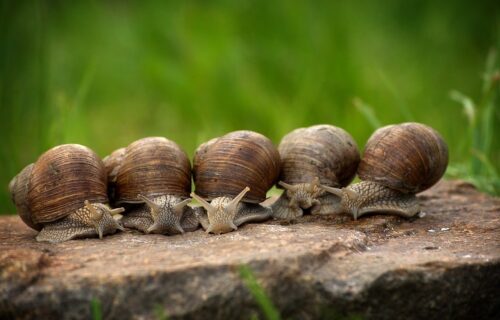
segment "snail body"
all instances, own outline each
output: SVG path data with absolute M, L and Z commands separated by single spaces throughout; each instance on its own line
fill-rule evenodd
M 285 190 L 277 201 L 272 205 L 273 217 L 281 219 L 293 219 L 303 215 L 304 210 L 308 210 L 313 214 L 327 214 L 341 211 L 340 200 L 335 196 L 325 191 L 323 187 L 343 187 L 348 185 L 354 178 L 360 157 L 357 145 L 351 135 L 341 128 L 330 125 L 316 125 L 309 127 L 296 129 L 284 136 L 278 147 L 281 159 L 281 169 L 278 187 Z
M 218 138 L 213 139 L 203 144 L 196 150 L 193 163 L 193 169 L 196 192 L 191 194 L 203 207 L 207 212 L 198 212 L 200 223 L 207 233 L 224 233 L 236 230 L 242 223 L 263 221 L 271 218 L 271 208 L 258 204 L 266 199 L 266 193 L 274 184 L 278 178 L 280 162 L 279 153 L 270 140 L 261 134 L 251 131 L 235 131 Z
M 107 205 L 108 199 L 106 192 L 106 172 L 102 161 L 92 150 L 81 145 L 73 144 L 66 144 L 52 148 L 40 156 L 36 162 L 27 166 L 15 177 L 10 181 L 9 188 L 13 201 L 22 220 L 30 227 L 38 231 L 36 241 L 60 242 L 72 239 L 97 236 L 102 239 L 103 235 L 113 233 L 117 230 L 123 230 L 122 226 L 114 219 L 113 215 L 123 212 L 123 208 L 112 209 Z
M 387 213 L 407 217 L 412 217 L 420 211 L 418 200 L 415 195 L 431 187 L 444 175 L 448 162 L 448 147 L 437 131 L 425 125 L 418 123 L 409 122 L 396 125 L 391 125 L 377 129 L 367 142 L 358 170 L 358 174 L 362 182 L 343 188 L 324 187 L 323 189 L 335 195 L 340 199 L 343 211 L 351 213 L 355 219 L 367 213 Z
M 162 137 L 149 137 L 135 141 L 125 148 L 118 149 L 104 159 L 110 183 L 110 194 L 117 205 L 126 205 L 130 207 L 122 219 L 123 226 L 136 229 L 146 233 L 175 234 L 196 230 L 199 224 L 194 212 L 187 204 L 192 200 L 188 197 L 191 189 L 191 166 L 188 158 L 184 151 L 174 142 Z M 140 204 L 135 206 L 131 204 Z

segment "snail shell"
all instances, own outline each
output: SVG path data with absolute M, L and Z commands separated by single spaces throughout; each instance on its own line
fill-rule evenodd
M 30 181 L 26 200 L 31 213 L 31 219 L 36 224 L 55 221 L 82 207 L 82 203 L 86 200 L 93 203 L 107 203 L 106 187 L 107 179 L 102 161 L 93 151 L 83 146 L 70 144 L 55 147 L 43 154 L 34 165 L 30 175 Z
M 26 199 L 28 192 L 29 184 L 29 180 L 34 164 L 32 163 L 27 166 L 17 175 L 13 178 L 9 184 L 9 191 L 10 191 L 13 203 L 16 205 L 17 211 L 24 223 L 33 229 L 40 231 L 44 227 L 40 224 L 34 223 L 31 217 L 32 216 Z
M 197 194 L 205 199 L 212 200 L 219 197 L 236 197 L 245 187 L 250 186 L 250 190 L 241 201 L 251 203 L 259 203 L 265 200 L 267 191 L 272 187 L 277 180 L 280 166 L 280 158 L 277 149 L 268 138 L 258 133 L 250 131 L 235 131 L 201 145 L 195 153 L 194 162 L 194 178 Z
M 397 125 L 390 125 L 376 130 L 367 142 L 358 171 L 358 175 L 362 180 L 375 182 L 387 187 L 406 193 L 417 193 L 432 187 L 443 175 L 448 165 L 448 148 L 440 134 L 430 127 L 419 123 L 405 123 Z
M 273 205 L 273 214 L 274 218 L 291 219 L 301 216 L 306 208 L 312 213 L 326 214 L 338 212 L 339 200 L 323 191 L 320 186 L 344 187 L 350 183 L 355 176 L 360 157 L 357 145 L 351 135 L 341 128 L 330 125 L 316 125 L 309 127 L 296 129 L 284 136 L 278 148 L 282 160 L 279 186 L 287 189 Z
M 106 159 L 106 166 L 112 168 L 111 162 L 116 162 L 114 169 L 108 170 L 111 174 L 111 178 L 116 180 L 115 202 L 119 203 L 130 203 L 143 202 L 143 200 L 138 198 L 138 193 L 148 197 L 153 197 L 167 194 L 188 197 L 191 190 L 191 167 L 190 162 L 185 152 L 174 142 L 162 137 L 148 137 L 136 141 L 131 144 L 123 151 L 119 150 L 115 151 L 109 159 Z M 113 173 L 117 175 L 115 179 Z
M 116 182 L 119 165 L 123 161 L 123 157 L 125 153 L 126 148 L 121 148 L 116 150 L 111 154 L 103 159 L 103 162 L 105 166 L 106 172 L 108 179 L 108 196 L 111 201 L 114 202 L 116 190 Z
M 72 215 L 81 217 L 86 215 L 81 211 L 86 201 L 94 206 L 100 216 L 105 213 L 109 213 L 106 207 L 102 205 L 108 202 L 106 191 L 107 178 L 104 166 L 100 158 L 91 150 L 85 146 L 74 144 L 67 144 L 52 148 L 40 156 L 36 162 L 27 166 L 9 184 L 11 195 L 21 217 L 26 224 L 36 230 L 43 230 L 37 238 L 55 242 L 62 241 L 79 236 L 76 226 L 67 227 L 64 235 L 53 228 L 47 228 L 48 225 L 55 226 L 51 223 L 59 222 Z M 80 228 L 88 227 L 88 221 L 81 221 Z M 114 232 L 118 225 L 111 223 L 110 232 Z M 65 227 L 64 220 L 61 226 Z M 86 234 L 93 233 L 87 230 Z M 101 234 L 106 230 L 100 230 Z
M 343 189 L 329 188 L 323 188 L 340 197 L 344 211 L 352 213 L 355 219 L 366 213 L 389 213 L 407 217 L 413 216 L 421 210 L 415 194 L 431 187 L 444 175 L 448 162 L 448 149 L 446 143 L 437 131 L 423 124 L 411 122 L 386 126 L 375 131 L 366 144 L 362 159 L 358 169 L 358 175 L 363 181 Z
M 330 125 L 315 125 L 307 128 L 299 128 L 294 130 L 283 137 L 278 147 L 282 163 L 281 165 L 280 180 L 286 183 L 291 184 L 309 183 L 318 176 L 320 184 L 330 186 L 346 186 L 353 180 L 360 160 L 360 156 L 357 145 L 351 135 L 341 128 Z
M 271 215 L 271 209 L 258 204 L 266 199 L 266 193 L 275 183 L 278 177 L 280 168 L 280 160 L 279 153 L 273 144 L 267 137 L 252 131 L 234 131 L 219 138 L 213 139 L 203 144 L 196 150 L 194 160 L 194 179 L 196 187 L 196 194 L 192 192 L 191 196 L 199 201 L 206 210 L 207 214 L 199 214 L 199 218 L 203 227 L 207 232 L 218 233 L 223 233 L 236 230 L 238 226 L 246 222 L 267 220 Z
M 135 203 L 146 203 L 146 206 L 135 208 L 124 216 L 123 222 L 126 227 L 135 228 L 147 233 L 182 233 L 187 229 L 196 229 L 199 223 L 187 205 L 191 188 L 191 165 L 186 153 L 174 142 L 163 137 L 149 137 L 135 141 L 125 148 L 118 149 L 104 159 L 110 182 L 110 189 L 116 204 Z

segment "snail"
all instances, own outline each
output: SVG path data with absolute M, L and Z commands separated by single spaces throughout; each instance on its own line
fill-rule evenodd
M 195 153 L 193 164 L 193 170 L 196 192 L 191 194 L 207 211 L 198 213 L 200 222 L 207 233 L 213 233 L 217 234 L 229 232 L 235 230 L 244 223 L 264 221 L 271 217 L 271 209 L 258 204 L 266 199 L 266 193 L 274 184 L 278 178 L 280 163 L 279 153 L 270 140 L 261 134 L 251 131 L 235 131 L 218 138 L 213 139 L 199 146 Z
M 322 187 L 343 187 L 348 185 L 354 178 L 360 157 L 357 145 L 351 135 L 341 128 L 330 125 L 316 125 L 306 128 L 297 128 L 283 137 L 278 147 L 281 159 L 281 169 L 278 187 L 285 189 L 281 196 L 272 205 L 273 217 L 281 219 L 293 219 L 303 215 L 305 209 L 312 214 L 323 214 L 336 213 L 342 210 L 339 198 L 325 191 Z
M 431 187 L 444 175 L 448 162 L 448 149 L 446 143 L 437 131 L 423 124 L 410 122 L 382 127 L 374 132 L 367 142 L 357 173 L 362 181 L 358 183 L 345 188 L 323 187 L 323 189 L 339 197 L 343 211 L 351 213 L 355 219 L 367 213 L 385 213 L 398 215 L 404 217 L 412 217 L 421 211 L 416 194 Z
M 27 166 L 16 176 L 10 181 L 9 188 L 13 201 L 22 220 L 30 227 L 40 232 L 36 237 L 36 241 L 60 242 L 72 239 L 96 236 L 100 238 L 123 228 L 113 217 L 113 215 L 123 212 L 123 208 L 112 209 L 107 205 L 108 199 L 106 192 L 106 172 L 102 160 L 91 150 L 85 146 L 74 144 L 66 144 L 52 148 L 40 156 L 36 162 Z
M 131 207 L 122 218 L 122 222 L 125 227 L 137 229 L 145 233 L 176 234 L 196 230 L 199 224 L 197 217 L 192 208 L 186 205 L 192 200 L 188 197 L 191 190 L 191 164 L 185 152 L 174 142 L 162 137 L 149 137 L 135 141 L 125 148 L 118 149 L 104 159 L 109 179 L 110 188 L 110 194 L 116 204 L 127 205 Z M 141 203 L 139 206 L 130 206 Z

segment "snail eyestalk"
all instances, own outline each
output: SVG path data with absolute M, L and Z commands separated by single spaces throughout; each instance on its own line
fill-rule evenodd
M 283 181 L 279 181 L 278 184 L 279 185 L 285 189 L 291 191 L 296 191 L 298 187 L 297 185 L 291 185 L 284 182 Z
M 108 210 L 109 213 L 113 216 L 123 213 L 126 210 L 122 207 L 117 208 Z
M 237 207 L 239 203 L 244 197 L 249 190 L 250 192 L 250 188 L 247 186 L 227 205 L 227 211 L 236 213 Z
M 191 193 L 190 196 L 199 202 L 207 211 L 207 212 L 211 211 L 215 211 L 216 210 L 211 204 L 201 197 L 195 194 L 196 193 Z
M 192 199 L 190 198 L 188 198 L 184 200 L 173 206 L 173 211 L 178 215 L 182 215 L 183 210 L 185 206 L 186 206 L 190 203 Z
M 152 200 L 143 195 L 139 194 L 138 193 L 137 197 L 142 200 L 151 208 L 151 212 L 153 216 L 158 214 L 158 212 L 160 209 L 160 207 Z
M 342 198 L 344 194 L 342 190 L 343 189 L 331 187 L 325 186 L 321 186 L 323 190 L 324 190 L 339 197 L 340 198 Z

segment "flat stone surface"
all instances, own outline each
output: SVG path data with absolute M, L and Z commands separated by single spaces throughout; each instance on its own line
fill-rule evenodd
M 235 232 L 217 236 L 198 231 L 177 236 L 145 235 L 130 230 L 100 239 L 74 240 L 59 244 L 37 243 L 34 239 L 36 232 L 30 229 L 16 216 L 0 217 L 0 318 L 58 318 L 91 319 L 91 300 L 99 301 L 104 319 L 157 319 L 160 309 L 170 318 L 222 319 L 235 318 L 247 319 L 255 315 L 263 317 L 257 304 L 239 276 L 239 266 L 245 263 L 249 266 L 284 318 L 304 319 L 337 317 L 350 319 L 357 316 L 374 319 L 415 319 L 500 318 L 500 199 L 479 193 L 469 184 L 458 181 L 443 181 L 420 195 L 424 216 L 410 220 L 392 216 L 368 216 L 353 222 L 348 215 L 326 216 L 306 216 L 291 224 L 276 221 L 245 225 Z

